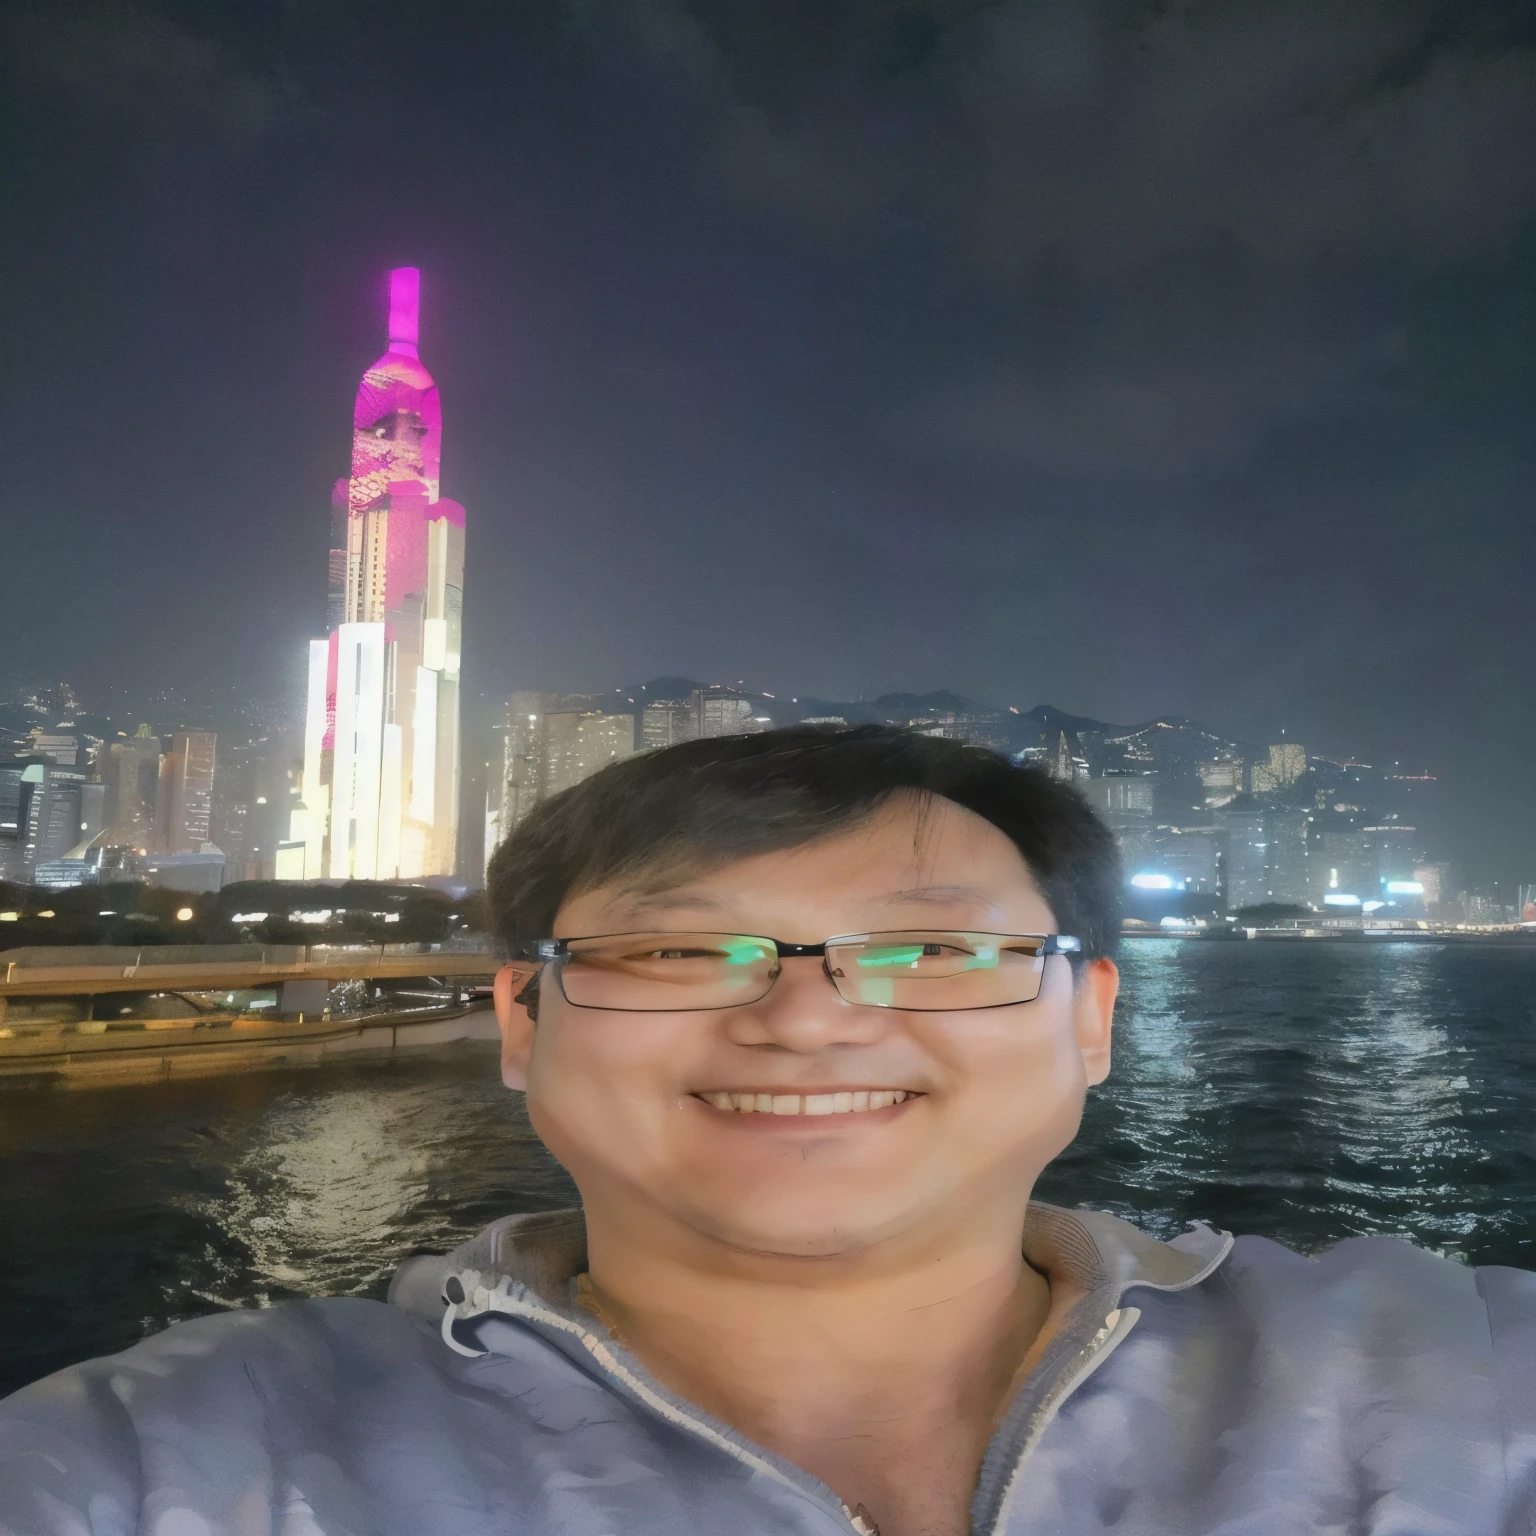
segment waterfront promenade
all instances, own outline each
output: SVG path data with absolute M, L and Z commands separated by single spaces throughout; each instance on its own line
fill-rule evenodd
M 0 1088 L 102 1085 L 235 1071 L 261 1066 L 317 1064 L 340 1053 L 389 1051 L 496 1035 L 487 992 L 498 961 L 483 946 L 401 945 L 268 945 L 40 948 L 0 952 Z

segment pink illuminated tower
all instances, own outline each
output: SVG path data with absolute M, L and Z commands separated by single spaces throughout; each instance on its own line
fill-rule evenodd
M 388 351 L 364 373 L 355 401 L 350 475 L 333 492 L 327 639 L 311 641 L 302 804 L 278 859 L 280 878 L 407 879 L 454 873 L 459 781 L 459 705 L 464 509 L 439 495 L 441 412 L 438 390 L 418 354 L 420 273 L 413 267 L 390 273 Z

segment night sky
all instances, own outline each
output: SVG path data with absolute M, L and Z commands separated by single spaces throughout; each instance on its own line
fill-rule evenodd
M 355 381 L 383 348 L 385 271 L 399 263 L 423 268 L 423 353 L 445 400 L 443 491 L 468 507 L 466 682 L 483 699 L 516 686 L 595 691 L 669 672 L 833 699 L 944 686 L 993 704 L 1045 704 L 1121 723 L 1180 713 L 1261 743 L 1283 728 L 1312 748 L 1442 773 L 1460 806 L 1467 849 L 1506 880 L 1536 876 L 1536 9 L 1510 0 L 697 0 L 38 2 L 0 7 L 0 345 L 7 450 L 0 550 L 0 672 L 65 677 L 98 705 L 113 690 L 299 692 L 304 639 L 323 630 L 329 486 L 346 468 Z

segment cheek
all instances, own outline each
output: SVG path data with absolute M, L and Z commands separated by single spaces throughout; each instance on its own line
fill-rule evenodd
M 527 1099 L 530 1122 L 552 1152 L 570 1167 L 572 1160 L 605 1162 L 644 1157 L 647 1144 L 652 1143 L 679 1102 L 677 1068 L 690 1047 L 687 1025 L 663 1015 L 649 1015 L 642 1023 L 589 1009 L 574 1019 L 565 1015 L 540 1023 L 529 1065 Z
M 952 1099 L 954 1131 L 978 1158 L 1054 1157 L 1077 1131 L 1086 1092 L 1086 1080 L 1068 1009 L 1057 1007 L 1036 1011 L 1028 1004 L 1016 1013 L 1005 1009 L 991 1011 L 982 1019 L 974 1015 L 933 1043 L 934 1054 L 942 1054 L 962 1089 Z

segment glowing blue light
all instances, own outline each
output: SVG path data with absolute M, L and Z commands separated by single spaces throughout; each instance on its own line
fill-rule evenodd
M 1131 876 L 1130 884 L 1138 889 L 1166 891 L 1181 890 L 1185 887 L 1182 881 L 1176 881 L 1169 875 L 1145 872 Z
M 1329 892 L 1323 898 L 1325 905 L 1357 907 L 1361 905 L 1361 900 L 1357 895 Z
M 1387 881 L 1385 888 L 1388 894 L 1395 895 L 1422 895 L 1425 889 L 1421 882 L 1414 880 Z

